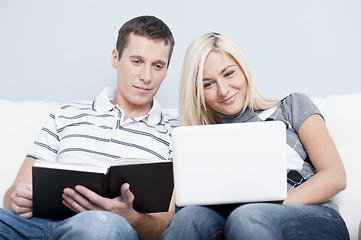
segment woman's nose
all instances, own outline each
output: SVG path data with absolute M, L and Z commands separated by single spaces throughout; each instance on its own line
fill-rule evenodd
M 218 85 L 218 91 L 217 91 L 219 96 L 226 96 L 228 94 L 229 90 L 229 88 L 227 84 L 225 83 L 219 82 Z

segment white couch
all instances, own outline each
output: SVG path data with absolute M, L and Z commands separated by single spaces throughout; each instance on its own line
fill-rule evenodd
M 350 233 L 351 239 L 358 240 L 358 232 L 361 215 L 361 109 L 361 94 L 333 95 L 321 98 L 312 98 L 326 118 L 326 123 L 342 158 L 347 172 L 347 189 L 337 195 L 334 199 L 339 205 L 341 213 L 345 220 Z M 49 110 L 59 103 L 53 102 L 25 101 L 21 102 L 16 102 L 0 99 L 0 175 L 1 179 L 0 184 L 0 204 L 2 207 L 3 195 L 7 188 L 11 185 L 18 170 L 26 154 L 28 149 L 47 117 Z M 177 114 L 174 110 L 169 112 Z

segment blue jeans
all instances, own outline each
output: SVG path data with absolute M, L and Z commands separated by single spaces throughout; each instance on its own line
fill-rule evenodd
M 103 211 L 86 211 L 75 215 L 62 221 L 56 221 L 34 217 L 29 219 L 20 217 L 11 211 L 3 209 L 0 209 L 0 239 L 75 239 L 79 240 L 84 239 L 88 240 L 95 239 L 137 239 L 137 233 L 127 221 L 126 219 L 114 213 Z
M 253 203 L 240 206 L 233 210 L 230 215 L 226 218 L 209 208 L 200 206 L 191 206 L 183 208 L 177 212 L 170 222 L 166 230 L 160 238 L 164 240 L 167 239 L 171 240 L 184 239 L 190 240 L 195 239 L 199 240 L 220 239 L 254 239 L 261 240 L 265 239 L 270 240 L 274 239 L 307 240 L 313 239 L 332 240 L 336 239 L 343 240 L 349 239 L 348 231 L 346 226 L 340 215 L 334 209 L 320 205 L 289 205 L 266 203 Z

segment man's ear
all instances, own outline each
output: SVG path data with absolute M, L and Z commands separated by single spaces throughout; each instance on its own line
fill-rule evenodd
M 119 57 L 118 57 L 119 55 L 117 49 L 114 49 L 112 52 L 111 59 L 111 63 L 114 68 L 117 68 L 117 61 L 119 61 Z

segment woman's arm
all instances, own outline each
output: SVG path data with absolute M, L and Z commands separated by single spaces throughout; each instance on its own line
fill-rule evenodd
M 284 204 L 317 204 L 327 201 L 346 187 L 346 173 L 340 156 L 324 122 L 323 118 L 319 114 L 314 114 L 307 118 L 302 124 L 299 129 L 299 138 L 311 160 L 311 161 L 317 172 L 314 176 L 307 181 L 296 188 L 288 192 L 287 198 L 285 199 Z

